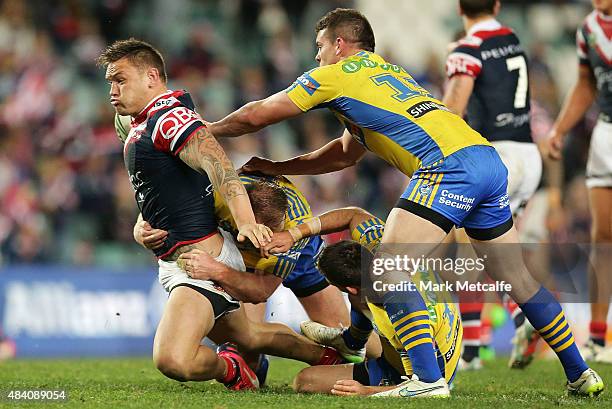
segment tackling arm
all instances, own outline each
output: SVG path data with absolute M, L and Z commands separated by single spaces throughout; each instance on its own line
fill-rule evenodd
M 348 131 L 345 131 L 341 137 L 332 141 L 320 148 L 312 152 L 283 161 L 276 162 L 265 159 L 257 158 L 253 158 L 243 166 L 243 170 L 247 172 L 261 172 L 268 175 L 308 175 L 323 174 L 341 170 L 354 165 L 362 158 L 366 151 L 364 147 L 355 140 Z
M 268 251 L 274 253 L 283 253 L 287 251 L 299 240 L 303 238 L 321 234 L 328 234 L 345 230 L 353 230 L 361 223 L 374 217 L 368 212 L 363 209 L 356 207 L 347 207 L 329 211 L 318 216 L 307 220 L 305 222 L 286 231 L 274 233 L 272 240 L 265 248 Z
M 265 302 L 282 282 L 282 278 L 260 271 L 253 273 L 236 270 L 216 260 L 206 252 L 197 249 L 193 249 L 188 252 L 181 254 L 177 261 L 178 265 L 187 272 L 190 278 L 205 280 L 211 280 L 219 284 L 227 292 L 235 298 L 243 302 L 256 303 Z
M 209 124 L 209 128 L 212 134 L 218 137 L 236 137 L 245 134 L 255 132 L 267 126 L 278 122 L 282 120 L 296 116 L 302 113 L 302 110 L 296 105 L 291 100 L 283 90 L 263 100 L 255 101 L 248 103 L 219 121 Z

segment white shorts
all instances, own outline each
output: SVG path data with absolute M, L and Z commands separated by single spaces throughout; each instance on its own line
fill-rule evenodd
M 215 314 L 215 320 L 224 314 L 240 307 L 240 303 L 227 293 L 223 288 L 212 281 L 193 279 L 187 276 L 186 272 L 179 267 L 175 261 L 170 262 L 158 260 L 159 269 L 158 276 L 158 280 L 165 290 L 169 293 L 178 286 L 187 286 L 199 292 L 211 301 Z M 219 230 L 223 237 L 223 245 L 219 256 L 214 259 L 240 271 L 246 271 L 245 264 L 239 251 L 231 234 L 223 230 Z M 219 295 L 224 299 L 218 299 Z
M 610 123 L 599 120 L 593 130 L 590 145 L 589 155 L 587 163 L 586 176 L 586 184 L 588 188 L 601 187 L 612 187 L 612 123 Z
M 496 141 L 492 143 L 499 154 L 504 164 L 508 170 L 508 192 L 510 199 L 510 208 L 514 216 L 519 215 L 535 192 L 540 182 L 542 174 L 542 159 L 536 143 L 508 141 Z

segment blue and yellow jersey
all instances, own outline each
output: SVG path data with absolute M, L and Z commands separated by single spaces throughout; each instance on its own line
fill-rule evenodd
M 318 243 L 315 237 L 301 239 L 286 253 L 272 255 L 268 258 L 261 258 L 259 251 L 247 242 L 237 244 L 245 263 L 248 272 L 258 270 L 275 275 L 284 279 L 293 271 L 301 254 L 311 252 L 316 253 L 317 249 L 310 249 Z M 240 175 L 241 182 L 246 186 L 250 184 L 262 181 L 273 183 L 281 187 L 287 196 L 288 204 L 288 209 L 285 215 L 284 230 L 301 224 L 307 219 L 313 217 L 310 207 L 306 199 L 293 183 L 284 177 L 277 177 L 246 175 Z M 227 205 L 216 190 L 214 194 L 215 214 L 219 222 L 219 226 L 236 236 L 238 232 L 236 224 Z
M 451 383 L 460 355 L 463 330 L 458 309 L 452 301 L 450 293 L 419 291 L 426 304 L 432 328 L 437 358 L 444 361 L 444 375 L 447 381 Z M 388 340 L 395 350 L 399 352 L 406 375 L 413 374 L 411 363 L 397 334 L 384 308 L 376 304 L 368 302 L 368 307 L 372 315 L 373 324 L 380 335 Z M 351 238 L 373 252 L 379 245 L 384 231 L 384 223 L 380 218 L 373 217 L 358 225 L 351 232 Z M 418 282 L 428 280 L 440 283 L 436 273 L 424 271 L 419 271 L 411 278 L 420 290 Z M 424 322 L 416 321 L 413 325 L 418 325 Z
M 452 113 L 414 80 L 404 68 L 387 62 L 377 54 L 362 51 L 335 64 L 316 68 L 303 74 L 285 91 L 290 99 L 303 111 L 319 108 L 329 108 L 358 142 L 410 177 L 421 166 L 430 166 L 463 148 L 475 145 L 489 145 L 488 141 L 467 125 L 462 118 Z

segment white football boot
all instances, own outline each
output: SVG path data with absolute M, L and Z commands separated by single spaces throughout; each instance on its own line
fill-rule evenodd
M 347 346 L 342 336 L 342 333 L 346 328 L 339 328 L 329 327 L 313 321 L 308 320 L 300 323 L 301 331 L 306 337 L 319 344 L 335 348 L 345 360 L 351 363 L 359 363 L 364 361 L 366 352 L 365 347 L 360 349 L 352 349 Z

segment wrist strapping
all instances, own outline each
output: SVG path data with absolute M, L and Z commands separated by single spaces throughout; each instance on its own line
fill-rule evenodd
M 319 234 L 321 230 L 321 222 L 318 216 L 313 218 L 308 218 L 302 225 L 308 227 L 308 233 L 304 235 L 301 230 L 299 226 L 295 226 L 289 229 L 288 232 L 292 237 L 295 243 L 306 235 L 310 236 Z

